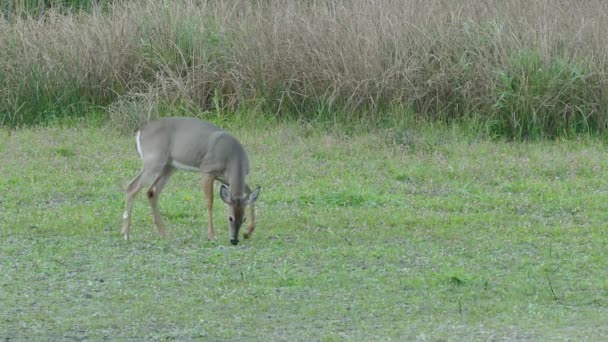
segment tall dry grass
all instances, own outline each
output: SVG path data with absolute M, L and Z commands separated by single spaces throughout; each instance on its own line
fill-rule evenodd
M 608 35 L 608 3 L 598 0 L 581 2 L 550 0 L 528 1 L 383 0 L 237 1 L 139 1 L 115 1 L 104 7 L 68 14 L 62 10 L 47 9 L 42 17 L 13 17 L 0 20 L 0 109 L 3 124 L 36 123 L 55 116 L 79 116 L 95 110 L 107 111 L 116 120 L 142 115 L 157 115 L 160 109 L 182 107 L 194 111 L 258 110 L 270 115 L 349 120 L 379 120 L 407 115 L 443 121 L 474 119 L 490 133 L 515 137 L 550 136 L 590 131 L 603 132 L 608 128 L 606 78 Z

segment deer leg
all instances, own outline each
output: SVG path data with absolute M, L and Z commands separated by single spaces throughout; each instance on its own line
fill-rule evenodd
M 158 207 L 158 203 L 160 195 L 164 187 L 173 173 L 174 169 L 167 167 L 163 171 L 154 181 L 148 190 L 147 195 L 152 209 L 153 221 L 157 228 L 158 232 L 161 237 L 166 237 L 166 233 L 165 228 L 160 215 Z
M 142 171 L 127 185 L 126 196 L 126 206 L 125 210 L 123 214 L 123 224 L 121 232 L 122 235 L 125 240 L 129 240 L 129 235 L 131 220 L 131 216 L 133 201 L 135 197 L 141 189 L 141 179 Z
M 256 224 L 255 209 L 255 205 L 256 204 L 252 203 L 249 205 L 249 209 L 250 215 L 249 213 L 250 218 L 250 222 L 247 227 L 246 233 L 244 233 L 244 238 L 246 239 L 250 238 L 253 233 L 255 229 Z M 250 187 L 247 184 L 245 185 L 247 193 L 250 195 L 251 191 Z
M 255 229 L 256 224 L 255 221 L 255 203 L 254 205 L 253 203 L 249 205 L 250 217 L 250 223 L 248 224 L 246 233 L 244 233 L 244 238 L 246 239 L 250 238 L 253 233 Z
M 201 182 L 206 201 L 206 203 L 208 214 L 208 239 L 214 242 L 216 241 L 215 231 L 214 230 L 212 217 L 213 199 L 213 185 L 215 177 L 207 174 L 203 174 Z

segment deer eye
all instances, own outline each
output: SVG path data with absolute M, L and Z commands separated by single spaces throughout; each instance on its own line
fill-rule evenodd
M 234 217 L 233 216 L 229 216 L 229 222 L 232 223 L 234 222 Z
M 246 221 L 246 217 L 243 217 L 242 222 L 240 223 L 244 223 Z

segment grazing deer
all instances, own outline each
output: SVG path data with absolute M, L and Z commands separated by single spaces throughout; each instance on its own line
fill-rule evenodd
M 134 198 L 143 186 L 148 186 L 147 195 L 152 209 L 153 221 L 160 235 L 167 236 L 158 209 L 158 203 L 161 192 L 175 170 L 199 171 L 203 174 L 201 181 L 208 212 L 208 239 L 216 241 L 212 218 L 213 196 L 213 184 L 216 179 L 221 182 L 220 197 L 229 207 L 229 223 L 230 243 L 237 246 L 239 230 L 245 219 L 244 211 L 249 204 L 251 220 L 244 237 L 249 239 L 255 228 L 255 215 L 254 204 L 260 192 L 259 188 L 252 192 L 244 180 L 249 171 L 249 162 L 246 152 L 238 140 L 220 128 L 210 123 L 192 118 L 172 117 L 150 122 L 141 128 L 136 135 L 137 150 L 143 161 L 143 167 L 139 174 L 126 186 L 126 207 L 123 217 L 122 235 L 126 241 L 129 237 L 132 206 Z

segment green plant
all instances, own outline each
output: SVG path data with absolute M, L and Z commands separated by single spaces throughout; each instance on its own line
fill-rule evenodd
M 599 123 L 605 120 L 598 118 L 599 110 L 594 94 L 597 80 L 589 65 L 557 58 L 546 62 L 539 53 L 531 52 L 522 52 L 511 58 L 506 70 L 498 73 L 500 81 L 497 91 L 499 96 L 493 108 L 496 112 L 495 120 L 499 122 L 496 126 L 496 133 L 508 135 L 519 138 L 552 137 L 597 131 L 604 127 Z

